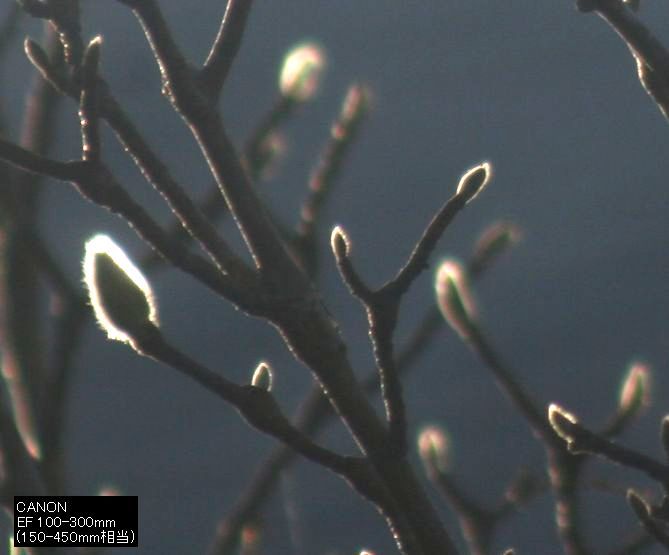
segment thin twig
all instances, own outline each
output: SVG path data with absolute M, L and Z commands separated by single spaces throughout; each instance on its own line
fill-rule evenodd
M 218 32 L 207 58 L 200 72 L 200 77 L 214 99 L 219 96 L 223 87 L 241 44 L 249 13 L 253 4 L 252 0 L 228 0 L 227 7 Z
M 155 0 L 138 1 L 130 0 L 118 0 L 132 8 L 142 25 L 159 64 L 164 82 L 164 89 L 174 107 L 186 121 L 191 131 L 196 138 L 256 263 L 263 273 L 263 277 L 276 285 L 281 282 L 283 290 L 290 284 L 294 287 L 294 296 L 302 295 L 308 283 L 291 258 L 254 190 L 231 142 L 224 131 L 220 117 L 211 100 L 195 78 L 195 74 L 177 47 Z
M 635 450 L 627 448 L 613 442 L 590 430 L 578 422 L 565 421 L 561 423 L 567 436 L 567 447 L 571 453 L 585 453 L 594 454 L 626 467 L 637 469 L 664 486 L 669 488 L 669 465 L 655 460 Z
M 241 531 L 245 523 L 254 519 L 273 490 L 281 470 L 294 461 L 294 453 L 283 445 L 279 445 L 261 462 L 241 497 L 236 502 L 233 508 L 218 527 L 216 536 L 209 552 L 212 555 L 227 555 L 233 553 Z M 436 305 L 431 305 L 425 312 L 420 322 L 397 355 L 397 369 L 400 374 L 408 372 L 414 363 L 436 336 L 437 332 L 445 327 L 444 319 Z M 294 420 L 295 426 L 309 436 L 316 434 L 334 415 L 326 397 L 319 386 L 315 385 L 301 403 Z M 497 249 L 477 249 L 468 266 L 472 278 L 476 279 L 482 277 L 501 253 L 509 246 L 513 245 L 519 236 L 516 232 L 514 241 L 506 241 Z M 380 390 L 380 379 L 377 371 L 371 371 L 363 382 L 364 391 L 370 396 L 378 394 Z
M 190 252 L 178 243 L 170 241 L 166 234 L 141 206 L 122 188 L 105 165 L 86 162 L 59 162 L 40 156 L 0 138 L 0 158 L 27 171 L 71 182 L 84 197 L 122 217 L 134 228 L 141 237 L 176 267 L 188 273 L 217 293 L 241 307 L 252 312 L 256 307 L 256 296 L 251 290 L 241 290 L 207 260 L 196 254 Z
M 183 373 L 237 408 L 246 421 L 257 429 L 278 439 L 313 462 L 346 476 L 350 460 L 314 443 L 304 434 L 295 428 L 281 410 L 273 395 L 265 389 L 251 385 L 239 386 L 198 363 L 168 343 L 157 328 L 150 328 L 145 336 L 134 338 L 134 345 L 140 354 L 153 358 Z
M 492 373 L 500 390 L 505 393 L 514 406 L 527 422 L 534 434 L 542 443 L 546 452 L 548 463 L 548 472 L 555 501 L 556 524 L 565 552 L 570 555 L 586 555 L 591 552 L 581 531 L 580 505 L 577 494 L 579 480 L 584 461 L 584 456 L 575 456 L 567 451 L 564 441 L 555 431 L 532 397 L 516 379 L 486 338 L 478 324 L 471 324 L 467 332 L 467 340 L 474 352 L 480 356 Z
M 97 37 L 89 43 L 84 53 L 81 71 L 81 87 L 79 111 L 80 119 L 80 126 L 82 137 L 82 160 L 99 164 L 101 157 L 101 151 L 99 125 L 99 98 L 97 77 L 100 55 L 100 49 L 102 42 L 101 37 Z
M 34 454 L 41 450 L 42 435 L 39 429 L 39 400 L 42 393 L 44 370 L 43 349 L 39 347 L 44 344 L 41 306 L 41 290 L 37 268 L 30 249 L 32 233 L 38 222 L 39 199 L 41 190 L 39 177 L 25 172 L 8 172 L 3 201 L 6 205 L 5 238 L 3 246 L 3 265 L 6 269 L 3 278 L 3 294 L 5 335 L 3 349 L 3 365 L 17 424 L 26 444 Z M 23 147 L 37 153 L 45 153 L 51 143 L 56 105 L 56 95 L 36 73 L 26 95 L 20 142 Z M 58 49 L 57 38 L 49 26 L 45 24 L 45 35 L 49 51 L 55 53 Z
M 318 245 L 316 233 L 316 227 L 325 203 L 331 192 L 349 151 L 355 140 L 368 111 L 371 93 L 363 85 L 353 84 L 349 88 L 342 104 L 340 112 L 331 127 L 329 140 L 323 149 L 318 163 L 313 171 L 309 180 L 309 192 L 300 210 L 300 218 L 297 228 L 298 234 L 297 241 L 300 253 L 310 276 L 316 276 L 318 265 Z
M 252 283 L 256 278 L 250 268 L 241 260 L 218 234 L 214 227 L 173 177 L 166 166 L 150 147 L 114 97 L 104 79 L 98 78 L 97 87 L 100 99 L 98 105 L 98 116 L 105 119 L 116 134 L 119 140 L 150 184 L 163 196 L 184 229 L 197 240 L 217 264 L 221 270 L 240 283 Z M 81 90 L 81 80 L 75 81 L 52 65 L 49 58 L 35 42 L 28 39 L 25 44 L 26 53 L 32 62 L 51 84 L 66 95 L 77 98 Z
M 637 17 L 634 13 L 619 0 L 579 0 L 577 4 L 580 10 L 586 12 L 593 11 L 608 23 L 627 45 L 636 61 L 640 80 L 646 90 L 656 102 L 666 118 L 669 105 L 669 52 L 664 46 Z

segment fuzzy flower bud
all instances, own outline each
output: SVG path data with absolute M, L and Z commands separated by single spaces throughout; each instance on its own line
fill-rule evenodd
M 285 57 L 281 69 L 279 81 L 279 87 L 282 94 L 296 102 L 305 102 L 312 99 L 318 90 L 326 61 L 325 53 L 320 46 L 312 42 L 303 42 L 292 48 Z
M 522 232 L 519 227 L 514 224 L 507 222 L 496 222 L 485 229 L 476 242 L 472 258 L 472 265 L 476 267 L 480 270 L 487 267 L 496 259 L 510 248 L 518 243 L 522 237 Z
M 450 442 L 447 433 L 441 428 L 435 425 L 431 425 L 423 428 L 419 434 L 418 439 L 418 450 L 423 463 L 429 472 L 437 471 L 443 473 L 447 472 L 450 466 Z
M 435 285 L 438 305 L 444 317 L 451 327 L 459 334 L 461 338 L 466 339 L 470 336 L 472 328 L 476 324 L 477 311 L 464 268 L 460 262 L 452 258 L 444 260 L 438 268 Z
M 83 267 L 84 271 L 84 279 L 89 292 L 89 297 L 99 324 L 105 331 L 110 339 L 131 343 L 133 338 L 143 333 L 150 327 L 157 326 L 158 322 L 156 305 L 152 291 L 147 280 L 125 253 L 112 239 L 105 235 L 96 235 L 86 243 Z
M 491 179 L 492 175 L 492 165 L 488 162 L 484 162 L 468 170 L 461 178 L 455 194 L 466 197 L 466 203 L 470 202 L 479 195 L 482 190 L 487 186 Z
M 638 362 L 631 364 L 625 376 L 621 385 L 618 407 L 619 412 L 627 418 L 634 416 L 641 410 L 649 405 L 650 401 L 650 368 L 645 364 Z
M 344 258 L 349 255 L 351 247 L 350 240 L 344 229 L 340 226 L 335 226 L 331 233 L 331 247 L 337 260 Z
M 271 366 L 262 360 L 257 366 L 252 377 L 251 385 L 265 390 L 266 391 L 271 391 L 273 383 L 273 372 Z
M 573 437 L 572 430 L 573 426 L 578 424 L 578 420 L 575 415 L 570 413 L 557 404 L 554 403 L 549 406 L 548 413 L 548 419 L 554 431 L 564 440 L 569 443 L 573 441 Z

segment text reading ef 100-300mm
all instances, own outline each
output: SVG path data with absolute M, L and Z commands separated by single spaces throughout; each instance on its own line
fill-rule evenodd
M 14 500 L 14 545 L 18 547 L 95 546 L 136 547 L 138 531 L 138 498 L 134 496 L 57 496 L 16 496 Z

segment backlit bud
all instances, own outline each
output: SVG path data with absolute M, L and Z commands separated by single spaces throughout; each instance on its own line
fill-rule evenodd
M 149 283 L 120 247 L 105 235 L 96 235 L 86 243 L 84 262 L 84 279 L 89 292 L 89 297 L 99 324 L 106 332 L 110 339 L 131 343 L 135 336 L 158 324 L 156 304 Z
M 563 439 L 568 442 L 573 441 L 573 435 L 572 430 L 574 425 L 578 424 L 577 418 L 572 414 L 568 412 L 557 404 L 554 403 L 549 406 L 548 413 L 549 421 L 554 431 Z
M 252 377 L 251 385 L 265 390 L 269 392 L 272 388 L 273 382 L 273 372 L 270 365 L 263 361 L 258 364 L 255 370 Z
M 326 61 L 323 49 L 314 42 L 303 42 L 291 49 L 284 58 L 280 74 L 279 87 L 282 94 L 296 102 L 304 102 L 310 100 L 317 93 Z
M 288 149 L 285 136 L 280 131 L 273 131 L 266 136 L 258 146 L 254 165 L 258 168 L 260 180 L 268 180 L 274 177 L 281 162 L 285 156 Z
M 445 431 L 437 426 L 431 425 L 423 428 L 419 434 L 418 439 L 418 448 L 419 454 L 424 464 L 429 472 L 436 471 L 442 472 L 447 472 L 450 466 L 450 441 Z
M 629 368 L 622 382 L 621 387 L 619 401 L 619 411 L 627 417 L 635 416 L 641 410 L 649 405 L 650 401 L 650 370 L 647 365 L 639 362 L 634 362 Z
M 438 305 L 442 314 L 451 327 L 464 339 L 468 338 L 476 322 L 477 312 L 473 297 L 468 282 L 465 270 L 461 263 L 454 259 L 446 259 L 440 265 L 437 272 L 435 286 Z
M 483 163 L 468 170 L 461 178 L 457 188 L 456 194 L 465 197 L 467 203 L 471 202 L 488 184 L 492 176 L 492 166 L 488 161 Z
M 363 85 L 355 84 L 349 87 L 341 109 L 340 118 L 343 126 L 350 126 L 364 117 L 370 107 L 371 93 L 369 89 Z
M 522 232 L 519 227 L 514 224 L 506 222 L 497 222 L 486 228 L 480 236 L 475 245 L 471 263 L 479 269 L 485 268 L 498 257 L 511 247 L 518 243 L 522 237 Z
M 344 230 L 341 226 L 335 226 L 332 231 L 331 236 L 331 247 L 335 256 L 338 260 L 347 256 L 348 256 L 351 247 L 349 238 Z

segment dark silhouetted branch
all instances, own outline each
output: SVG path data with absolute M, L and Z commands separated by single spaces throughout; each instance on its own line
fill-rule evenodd
M 200 72 L 200 77 L 215 99 L 220 94 L 230 69 L 239 49 L 253 1 L 249 0 L 228 0 L 226 10 L 219 29 L 218 33 L 203 67 Z

